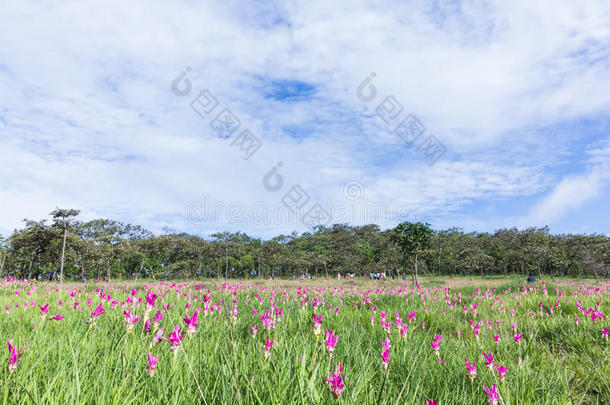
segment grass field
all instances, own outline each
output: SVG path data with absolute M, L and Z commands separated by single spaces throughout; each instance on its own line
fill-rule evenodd
M 610 284 L 566 280 L 528 285 L 517 279 L 423 279 L 419 289 L 394 279 L 382 283 L 359 280 L 184 282 L 58 284 L 36 283 L 11 279 L 0 281 L 0 338 L 6 343 L 0 375 L 2 403 L 200 404 L 328 404 L 333 403 L 376 404 L 430 403 L 445 404 L 606 404 L 610 403 L 610 372 L 608 326 Z

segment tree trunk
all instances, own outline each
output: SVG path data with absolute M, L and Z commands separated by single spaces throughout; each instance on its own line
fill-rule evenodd
M 59 275 L 60 280 L 59 280 L 61 285 L 63 282 L 63 275 L 64 263 L 65 251 L 67 232 L 67 227 L 64 227 L 64 231 L 62 247 L 62 251 L 60 261 L 60 277 Z
M 228 279 L 228 254 L 226 254 L 225 257 L 225 279 Z
M 110 272 L 111 268 L 111 262 L 109 262 L 107 266 L 107 282 L 110 282 L 111 277 L 109 276 L 111 276 Z
M 146 258 L 144 257 L 141 262 L 140 268 L 136 274 L 135 279 L 137 280 L 140 276 L 141 273 L 143 269 Z
M 32 278 L 31 277 L 33 267 L 33 263 L 35 258 L 35 254 L 34 256 L 33 254 L 29 263 L 28 272 L 28 279 Z
M 418 277 L 417 279 L 418 273 L 418 255 L 416 252 L 415 257 L 415 274 L 414 272 L 415 278 L 415 283 L 417 286 L 418 282 Z
M 0 278 L 2 277 L 3 267 L 5 262 L 6 256 L 7 254 L 4 252 L 2 252 L 2 258 L 0 262 Z
M 196 276 L 199 277 L 202 273 L 202 266 L 203 264 L 201 258 L 199 258 L 198 263 L 199 261 L 199 265 L 198 267 Z

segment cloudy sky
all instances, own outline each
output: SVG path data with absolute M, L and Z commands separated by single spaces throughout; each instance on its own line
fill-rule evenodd
M 205 235 L 218 230 L 242 230 L 259 237 L 304 230 L 313 222 L 379 223 L 385 229 L 402 220 L 428 220 L 436 229 L 458 226 L 468 231 L 549 225 L 553 232 L 610 233 L 610 3 L 606 1 L 387 1 L 121 1 L 21 1 L 4 2 L 0 10 L 0 234 L 10 233 L 24 218 L 41 219 L 56 207 L 80 208 L 82 219 L 107 217 L 139 224 L 159 233 L 165 228 Z

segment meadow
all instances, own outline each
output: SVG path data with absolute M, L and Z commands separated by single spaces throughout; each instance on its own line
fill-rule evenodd
M 139 404 L 144 403 L 201 404 L 610 404 L 609 313 L 610 284 L 566 279 L 528 284 L 517 278 L 472 281 L 465 279 L 440 280 L 424 279 L 418 287 L 400 281 L 373 282 L 366 280 L 269 281 L 95 282 L 84 284 L 39 283 L 11 278 L 0 281 L 0 338 L 5 346 L 0 373 L 2 403 L 65 404 Z

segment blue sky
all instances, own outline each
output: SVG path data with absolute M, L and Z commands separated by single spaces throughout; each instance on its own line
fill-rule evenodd
M 107 217 L 141 224 L 158 233 L 165 228 L 205 235 L 220 230 L 240 230 L 263 237 L 309 229 L 303 218 L 317 203 L 333 222 L 377 223 L 384 229 L 402 220 L 427 220 L 437 229 L 457 226 L 469 231 L 491 231 L 505 227 L 547 226 L 559 233 L 610 233 L 610 4 L 606 1 L 423 2 L 383 1 L 203 2 L 23 1 L 2 5 L 0 21 L 0 234 L 9 234 L 24 218 L 41 219 L 57 206 L 81 208 L 83 219 Z M 411 147 L 395 132 L 396 125 L 411 114 L 426 129 Z M 240 125 L 226 138 L 219 137 L 210 124 L 223 109 L 229 109 Z M 205 89 L 218 103 L 209 116 L 199 115 L 190 106 Z M 262 145 L 247 160 L 238 143 L 246 128 Z M 188 94 L 176 96 L 171 84 L 182 71 L 191 85 Z M 358 88 L 368 77 L 377 94 L 368 102 L 358 97 Z M 444 153 L 432 164 L 423 147 L 434 140 Z M 276 174 L 282 177 L 281 188 L 269 190 Z M 298 200 L 302 206 L 291 211 L 284 202 Z M 389 111 L 395 107 L 385 121 L 377 112 Z

